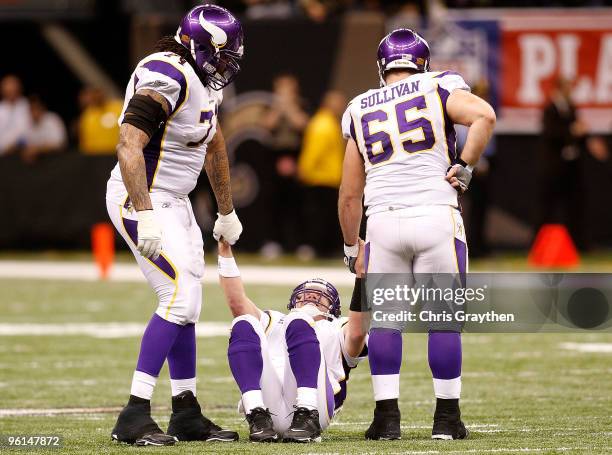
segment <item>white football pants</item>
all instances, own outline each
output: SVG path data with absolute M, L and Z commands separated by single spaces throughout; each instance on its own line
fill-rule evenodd
M 135 211 L 107 199 L 107 209 L 112 222 L 129 246 L 142 272 L 157 295 L 159 303 L 156 312 L 159 316 L 171 322 L 181 325 L 198 322 L 202 300 L 202 281 L 204 270 L 204 261 L 202 233 L 195 219 L 189 199 L 176 197 L 166 193 L 155 193 L 150 193 L 156 220 L 162 229 L 162 254 L 154 262 L 142 256 L 136 249 L 137 239 L 137 215 Z
M 285 341 L 283 348 L 284 354 L 283 358 L 273 358 L 265 331 L 258 319 L 251 315 L 242 315 L 233 320 L 232 326 L 240 321 L 247 321 L 258 335 L 261 342 L 261 352 L 263 360 L 263 370 L 260 383 L 264 404 L 271 412 L 275 431 L 282 435 L 290 426 L 297 397 L 297 384 L 290 365 Z M 323 351 L 321 349 L 321 362 L 319 368 L 317 386 L 319 419 L 322 431 L 328 427 L 334 414 L 335 403 L 332 387 L 327 377 L 327 370 Z M 291 321 L 297 318 L 304 319 L 317 329 L 312 318 L 300 312 L 290 312 L 283 322 L 283 327 L 287 327 Z

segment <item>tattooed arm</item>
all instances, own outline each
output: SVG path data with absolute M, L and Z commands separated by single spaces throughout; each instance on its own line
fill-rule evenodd
M 147 107 L 167 116 L 170 110 L 168 102 L 163 96 L 151 90 L 141 90 L 136 93 L 148 98 L 144 100 L 140 99 L 140 107 L 132 110 L 129 104 L 120 129 L 120 139 L 117 148 L 117 153 L 123 181 L 138 218 L 137 232 L 138 236 L 136 248 L 142 256 L 154 261 L 160 256 L 162 248 L 162 231 L 155 218 L 147 184 L 146 171 L 143 149 L 150 140 L 150 135 L 159 125 L 158 121 L 162 117 L 154 118 L 146 114 Z M 151 133 L 147 133 L 139 127 L 146 129 Z M 156 106 L 154 102 L 157 102 L 160 106 Z
M 135 210 L 139 211 L 152 209 L 146 178 L 146 171 L 143 153 L 143 149 L 151 138 L 142 130 L 128 123 L 123 123 L 120 128 L 120 135 L 119 142 L 117 146 L 117 153 L 123 181 Z M 161 105 L 166 115 L 171 111 L 167 101 L 164 96 L 152 90 L 138 90 L 138 94 L 150 97 Z
M 217 201 L 218 208 L 220 215 L 226 215 L 233 211 L 233 205 L 231 192 L 229 164 L 225 142 L 220 126 L 217 126 L 217 130 L 215 135 L 208 146 L 205 164 L 205 169 Z
M 205 164 L 205 169 L 207 174 L 216 198 L 219 213 L 213 229 L 213 236 L 217 241 L 224 240 L 231 245 L 235 244 L 239 237 L 243 228 L 234 210 L 233 205 L 231 191 L 229 165 L 224 138 L 219 125 L 217 131 L 208 146 Z

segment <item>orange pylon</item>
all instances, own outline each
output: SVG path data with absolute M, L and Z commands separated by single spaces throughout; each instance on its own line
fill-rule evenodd
M 564 225 L 558 224 L 548 224 L 543 226 L 538 233 L 529 254 L 528 259 L 529 264 L 536 267 L 573 267 L 579 264 L 579 255 L 574 243 L 568 231 Z
M 112 225 L 109 223 L 98 223 L 92 227 L 91 232 L 92 252 L 100 274 L 100 279 L 106 279 L 114 260 L 115 251 L 114 238 L 114 231 Z

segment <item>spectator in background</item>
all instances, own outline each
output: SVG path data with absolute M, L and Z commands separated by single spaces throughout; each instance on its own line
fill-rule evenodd
M 299 82 L 294 75 L 286 73 L 275 77 L 273 81 L 273 89 L 274 101 L 262 120 L 263 126 L 270 131 L 274 162 L 270 164 L 271 176 L 263 179 L 265 187 L 263 191 L 271 202 L 269 206 L 271 211 L 267 217 L 272 223 L 268 230 L 270 235 L 262 249 L 262 253 L 266 256 L 272 257 L 277 255 L 284 249 L 294 249 L 300 242 L 295 237 L 295 233 L 299 232 L 298 225 L 299 220 L 300 190 L 296 180 L 296 161 L 299 153 L 303 132 L 309 120 L 309 116 L 305 109 L 305 103 L 301 96 Z M 278 219 L 283 219 L 283 223 L 278 223 Z
M 0 82 L 0 92 L 2 99 L 0 102 L 0 156 L 14 153 L 22 144 L 23 138 L 30 124 L 30 113 L 27 100 L 22 96 L 22 85 L 20 79 L 14 75 L 6 75 Z
M 308 122 L 309 117 L 305 109 L 305 103 L 301 96 L 299 82 L 295 76 L 289 73 L 285 73 L 276 76 L 273 81 L 273 88 L 274 100 L 272 105 L 263 120 L 264 126 L 271 132 L 273 139 L 273 147 L 280 152 L 281 157 L 288 155 L 295 158 L 299 149 L 303 132 Z
M 31 124 L 24 137 L 24 144 L 21 152 L 21 156 L 24 161 L 28 163 L 33 163 L 40 155 L 59 152 L 66 146 L 67 138 L 66 130 L 62 119 L 55 113 L 48 111 L 45 105 L 38 96 L 34 95 L 29 97 L 29 101 Z
M 344 94 L 338 91 L 330 91 L 325 94 L 320 108 L 312 118 L 306 129 L 298 164 L 298 171 L 299 179 L 304 186 L 304 223 L 307 230 L 307 239 L 311 247 L 315 249 L 318 256 L 334 256 L 341 241 L 337 210 L 338 189 L 341 181 L 345 144 L 341 129 L 341 118 L 347 104 L 347 100 Z
M 542 126 L 542 145 L 538 158 L 538 168 L 540 191 L 539 227 L 547 223 L 562 223 L 566 225 L 578 247 L 582 249 L 586 249 L 586 241 L 583 228 L 583 205 L 584 187 L 581 177 L 582 159 L 586 138 L 586 125 L 577 118 L 576 110 L 571 97 L 571 82 L 560 77 L 556 82 L 550 100 L 543 113 Z
M 79 95 L 79 100 L 82 110 L 78 123 L 78 140 L 81 153 L 90 155 L 105 154 L 114 154 L 116 146 L 118 142 L 119 132 L 118 119 L 122 110 L 122 101 L 114 99 L 109 100 L 101 89 L 95 88 L 84 88 Z

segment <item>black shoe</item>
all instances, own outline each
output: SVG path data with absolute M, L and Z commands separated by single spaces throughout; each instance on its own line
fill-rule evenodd
M 167 446 L 174 445 L 177 439 L 172 436 L 163 433 L 163 432 L 152 418 L 150 412 L 150 401 L 134 396 L 130 396 L 130 400 L 120 413 L 114 428 L 111 434 L 112 439 L 116 441 L 139 446 L 153 445 L 154 446 Z
M 321 442 L 321 429 L 319 421 L 319 414 L 317 410 L 310 410 L 304 407 L 299 407 L 295 406 L 295 410 L 290 428 L 284 434 L 283 442 L 295 442 L 300 443 L 317 442 Z
M 365 434 L 365 439 L 372 440 L 397 440 L 401 439 L 401 430 L 400 426 L 401 414 L 398 407 L 396 398 L 393 400 L 382 400 L 377 402 L 376 408 L 374 411 L 374 419 Z
M 180 394 L 172 398 L 172 412 L 169 423 L 167 434 L 174 436 L 180 441 L 209 441 L 230 442 L 237 441 L 239 437 L 238 433 L 233 431 L 223 429 L 211 421 L 202 414 L 200 406 L 196 398 L 191 391 L 185 391 Z
M 249 424 L 250 433 L 249 438 L 251 442 L 277 442 L 279 437 L 278 435 L 274 430 L 270 410 L 258 407 L 253 409 L 252 409 L 250 414 L 246 415 L 246 418 Z
M 463 439 L 467 439 L 470 434 L 461 420 L 461 416 L 458 401 L 458 399 L 437 399 L 436 408 L 434 415 L 434 420 L 432 432 L 432 439 L 448 440 Z

